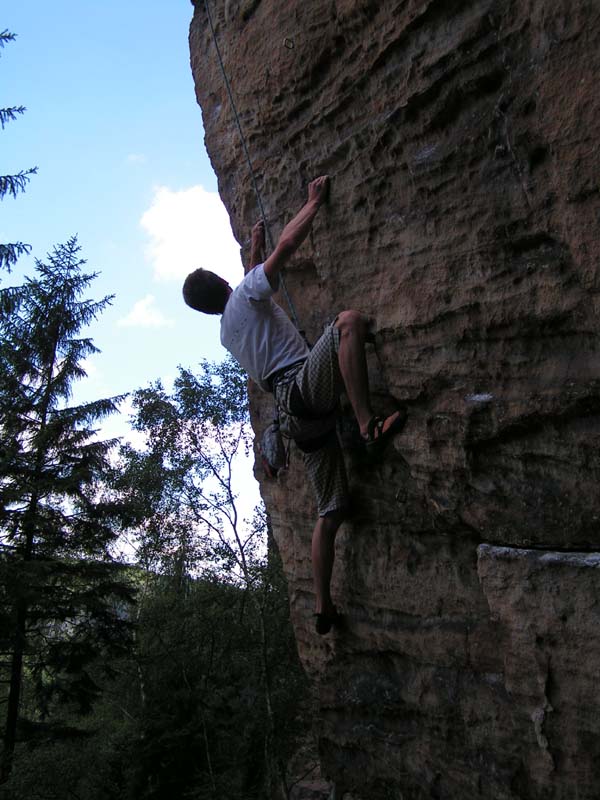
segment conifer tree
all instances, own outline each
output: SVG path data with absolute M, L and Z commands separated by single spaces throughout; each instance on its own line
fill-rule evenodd
M 0 201 L 9 196 L 16 198 L 19 193 L 23 192 L 32 175 L 37 172 L 37 166 L 8 175 L 0 175 Z M 19 256 L 25 253 L 29 253 L 31 249 L 30 245 L 19 242 L 0 243 L 0 268 L 4 268 L 9 271 L 16 262 Z M 9 106 L 0 108 L 0 126 L 3 130 L 9 122 L 14 121 L 26 111 L 24 106 Z M 7 43 L 14 41 L 16 35 L 5 30 L 0 33 L 0 52 Z
M 114 441 L 99 441 L 95 435 L 98 421 L 115 410 L 116 398 L 69 406 L 74 382 L 86 375 L 81 361 L 98 349 L 80 332 L 110 303 L 110 296 L 97 301 L 81 298 L 96 275 L 82 274 L 77 239 L 73 238 L 50 253 L 47 262 L 36 261 L 37 274 L 20 286 L 0 290 L 0 543 L 5 554 L 0 563 L 10 605 L 0 620 L 1 661 L 8 665 L 5 730 L 0 782 L 9 777 L 19 729 L 27 730 L 26 720 L 20 720 L 24 671 L 37 731 L 57 702 L 64 699 L 84 713 L 90 709 L 99 688 L 88 667 L 102 655 L 127 643 L 124 605 L 129 595 L 109 554 L 114 537 L 114 506 L 102 499 L 98 483 L 109 468 L 108 457 Z

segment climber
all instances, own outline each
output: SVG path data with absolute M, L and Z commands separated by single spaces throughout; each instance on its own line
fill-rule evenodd
M 209 314 L 221 314 L 221 342 L 260 387 L 274 394 L 283 433 L 294 440 L 303 453 L 308 475 L 317 499 L 319 516 L 312 537 L 312 561 L 316 600 L 316 630 L 324 635 L 341 620 L 331 597 L 330 586 L 334 560 L 336 534 L 348 511 L 348 487 L 343 457 L 336 431 L 336 419 L 340 394 L 345 390 L 354 412 L 367 452 L 377 454 L 405 422 L 405 411 L 397 411 L 384 419 L 373 414 L 370 403 L 365 348 L 368 320 L 355 310 L 341 311 L 311 349 L 283 311 L 271 298 L 278 288 L 280 271 L 308 235 L 315 217 L 328 196 L 329 176 L 322 176 L 309 183 L 307 203 L 285 227 L 274 250 L 264 262 L 265 229 L 262 220 L 252 228 L 250 261 L 241 282 L 234 291 L 226 281 L 210 271 L 198 269 L 187 276 L 183 288 L 184 301 L 193 309 Z

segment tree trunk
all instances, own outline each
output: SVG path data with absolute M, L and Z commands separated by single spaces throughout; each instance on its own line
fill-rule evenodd
M 18 600 L 17 605 L 17 613 L 15 633 L 15 642 L 11 662 L 11 670 L 9 691 L 7 705 L 7 712 L 2 761 L 0 765 L 0 784 L 6 782 L 10 776 L 17 737 L 17 727 L 21 693 L 23 662 L 27 614 L 27 607 L 24 600 Z
M 0 769 L 0 784 L 7 781 L 12 770 L 13 759 L 17 738 L 18 717 L 21 699 L 23 664 L 25 650 L 28 609 L 27 599 L 17 598 L 16 605 L 16 619 L 14 649 L 11 661 L 11 672 L 4 739 L 4 747 Z M 34 554 L 34 542 L 39 500 L 38 485 L 42 475 L 45 451 L 43 447 L 39 446 L 35 456 L 34 470 L 32 480 L 32 492 L 24 518 L 23 527 L 24 544 L 23 553 L 23 563 L 27 564 L 32 561 Z M 51 397 L 51 383 L 57 351 L 57 333 L 54 338 L 51 358 L 46 373 L 45 391 L 40 414 L 39 433 L 43 433 L 46 427 Z

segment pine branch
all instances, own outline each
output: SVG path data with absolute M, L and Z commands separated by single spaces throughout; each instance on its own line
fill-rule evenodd
M 30 180 L 30 176 L 37 173 L 38 168 L 34 167 L 27 170 L 23 170 L 14 175 L 4 176 L 0 176 L 0 199 L 2 199 L 8 194 L 16 198 L 19 192 L 23 192 L 26 186 Z
M 23 106 L 18 106 L 14 107 L 2 108 L 0 110 L 0 124 L 3 130 L 7 122 L 16 120 L 18 114 L 23 114 L 27 109 Z
M 0 33 L 0 49 L 4 48 L 5 44 L 16 39 L 16 34 L 13 34 L 6 29 Z
M 4 268 L 10 272 L 12 266 L 14 266 L 21 255 L 28 254 L 31 252 L 31 245 L 20 242 L 0 244 L 0 269 Z
M 52 411 L 52 423 L 72 428 L 79 425 L 86 425 L 98 420 L 102 419 L 118 411 L 118 405 L 126 399 L 128 395 L 124 394 L 85 403 L 78 406 L 58 409 Z

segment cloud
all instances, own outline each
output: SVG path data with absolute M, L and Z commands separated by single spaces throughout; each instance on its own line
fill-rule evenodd
M 169 327 L 173 325 L 173 321 L 168 319 L 155 305 L 156 301 L 154 296 L 149 294 L 134 304 L 132 309 L 127 316 L 119 320 L 117 324 L 122 327 L 135 327 L 152 328 Z
M 87 377 L 98 377 L 99 373 L 98 368 L 96 364 L 96 360 L 91 357 L 88 357 L 81 360 L 80 365 L 85 370 Z
M 144 164 L 147 160 L 145 154 L 135 153 L 130 153 L 126 159 L 127 163 L 134 164 Z
M 159 279 L 180 281 L 192 270 L 201 267 L 215 271 L 233 285 L 237 284 L 243 275 L 238 245 L 232 234 L 228 216 L 218 194 L 206 191 L 202 186 L 198 185 L 183 190 L 176 191 L 164 186 L 156 188 L 151 206 L 142 216 L 140 223 L 150 240 L 146 250 L 146 255 L 153 268 L 154 276 Z

